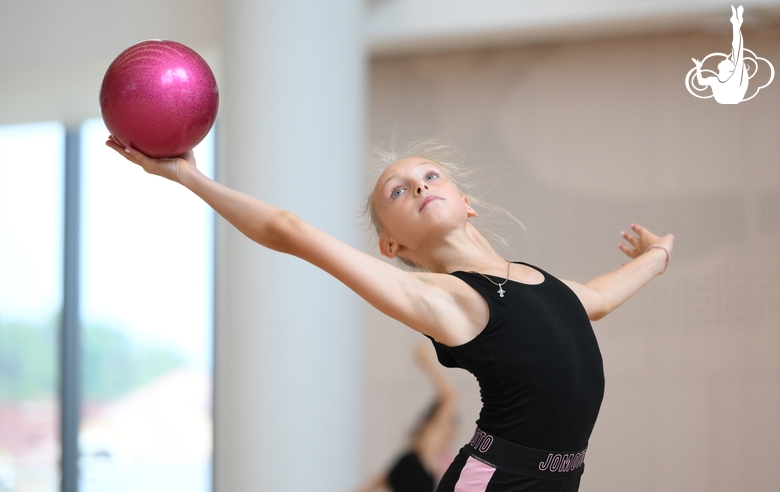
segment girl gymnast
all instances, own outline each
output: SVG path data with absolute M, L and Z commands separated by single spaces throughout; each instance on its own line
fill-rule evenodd
M 192 152 L 170 159 L 150 158 L 110 137 L 106 144 L 149 173 L 161 176 L 187 187 L 241 232 L 262 246 L 301 258 L 331 274 L 379 310 L 431 339 L 441 365 L 465 368 L 478 378 L 483 403 L 474 437 L 460 451 L 441 480 L 436 491 L 503 492 L 577 492 L 588 442 L 604 393 L 603 361 L 590 322 L 606 316 L 667 268 L 673 247 L 673 235 L 659 236 L 634 223 L 617 246 L 631 260 L 615 270 L 583 283 L 558 279 L 536 266 L 504 259 L 469 219 L 477 216 L 473 199 L 456 184 L 457 168 L 432 154 L 419 147 L 397 157 L 381 172 L 366 202 L 377 234 L 380 254 L 415 267 L 411 272 L 349 246 L 288 212 L 217 183 L 198 171 Z

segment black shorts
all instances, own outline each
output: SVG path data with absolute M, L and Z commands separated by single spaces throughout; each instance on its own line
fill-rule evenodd
M 491 435 L 477 429 L 471 442 L 462 448 L 442 478 L 436 490 L 442 492 L 577 492 L 584 469 L 584 459 L 587 448 L 578 451 L 566 452 L 545 451 L 518 445 Z

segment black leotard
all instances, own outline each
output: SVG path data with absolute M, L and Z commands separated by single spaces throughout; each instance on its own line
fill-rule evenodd
M 477 424 L 480 429 L 517 444 L 543 450 L 578 450 L 586 447 L 597 417 L 604 391 L 604 380 L 602 360 L 597 341 L 584 307 L 571 289 L 559 280 L 536 267 L 544 276 L 544 282 L 534 285 L 510 281 L 503 285 L 504 297 L 499 296 L 497 287 L 481 275 L 473 272 L 456 272 L 452 274 L 467 283 L 484 297 L 489 307 L 489 320 L 483 331 L 472 340 L 462 345 L 450 347 L 434 342 L 438 359 L 444 366 L 465 368 L 478 379 L 483 406 Z M 504 278 L 490 277 L 497 283 Z

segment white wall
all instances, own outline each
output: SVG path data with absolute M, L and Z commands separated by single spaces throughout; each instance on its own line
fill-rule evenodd
M 129 3 L 122 0 L 89 1 L 85 0 L 5 0 L 0 3 L 0 124 L 48 120 L 75 122 L 98 115 L 97 94 L 106 66 L 126 47 L 145 39 L 162 38 L 177 40 L 195 49 L 209 62 L 220 81 L 220 35 L 221 3 L 217 0 L 139 0 Z M 371 53 L 377 55 L 492 46 L 684 28 L 707 29 L 728 24 L 729 2 L 720 0 L 557 0 L 553 1 L 481 0 L 367 0 L 366 34 Z M 744 3 L 748 21 L 752 17 L 765 22 L 777 19 L 780 0 L 756 0 Z
M 720 0 L 540 0 L 534 1 L 500 0 L 372 0 L 373 8 L 367 22 L 371 52 L 375 54 L 395 54 L 482 47 L 495 47 L 508 44 L 577 39 L 582 38 L 656 32 L 688 28 L 709 28 L 722 25 L 729 26 L 728 19 L 731 2 Z M 777 8 L 780 2 L 773 0 L 744 1 L 746 22 L 778 15 Z

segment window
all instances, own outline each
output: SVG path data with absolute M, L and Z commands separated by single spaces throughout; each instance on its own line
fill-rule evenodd
M 183 490 L 199 492 L 211 490 L 211 411 L 213 304 L 213 213 L 201 201 L 182 187 L 145 173 L 103 145 L 108 134 L 100 119 L 86 122 L 80 130 L 80 210 L 79 295 L 80 353 L 64 355 L 81 361 L 81 411 L 78 435 L 80 492 L 160 491 Z M 63 223 L 65 130 L 60 123 L 0 127 L 0 490 L 51 491 L 60 489 L 60 449 L 69 449 L 60 442 L 60 406 L 58 400 L 58 368 L 60 316 L 63 300 Z M 199 167 L 206 175 L 214 175 L 214 132 L 195 149 Z
M 79 438 L 81 453 L 81 492 L 158 491 L 184 490 L 197 492 L 211 489 L 211 390 L 213 291 L 213 214 L 201 200 L 179 185 L 148 174 L 104 145 L 108 133 L 101 120 L 91 120 L 82 127 L 82 210 L 81 297 L 83 362 L 82 417 Z M 213 137 L 209 136 L 196 150 L 199 168 L 207 175 L 213 175 Z
M 54 490 L 58 487 L 60 450 L 59 433 L 57 338 L 62 302 L 63 226 L 63 176 L 65 149 L 65 129 L 60 123 L 41 123 L 0 127 L 0 491 L 24 490 L 33 492 Z

